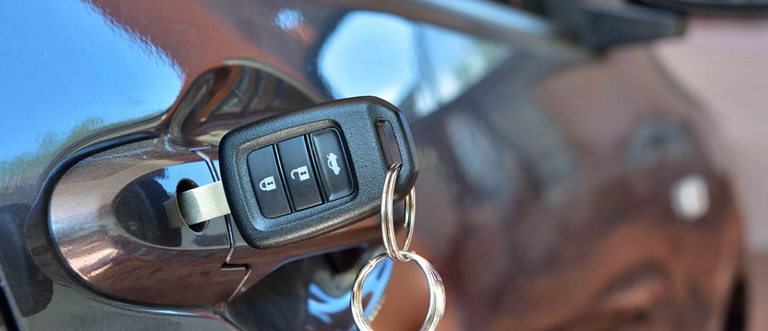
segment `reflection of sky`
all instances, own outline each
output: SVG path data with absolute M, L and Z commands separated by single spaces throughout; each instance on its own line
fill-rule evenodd
M 338 25 L 335 33 L 328 38 L 318 60 L 321 73 L 335 98 L 341 98 L 364 95 L 374 95 L 397 105 L 412 87 L 416 78 L 416 58 L 414 46 L 414 32 L 412 23 L 404 19 L 388 14 L 361 11 L 348 14 Z
M 13 159 L 25 151 L 36 151 L 40 146 L 45 135 L 55 134 L 55 139 L 62 140 L 75 128 L 89 118 L 104 125 L 157 114 L 171 106 L 182 87 L 182 73 L 168 56 L 149 42 L 111 22 L 92 6 L 78 1 L 63 0 L 43 2 L 7 1 L 0 12 L 0 93 L 2 101 L 0 128 L 4 141 L 0 161 Z
M 417 24 L 394 15 L 362 11 L 347 13 L 320 51 L 318 63 L 320 73 L 335 98 L 369 95 L 377 96 L 401 107 L 410 98 L 413 114 L 424 116 L 434 111 L 441 105 L 452 101 L 509 57 L 511 50 L 508 45 L 481 39 L 459 32 L 421 23 Z
M 508 29 L 528 34 L 541 35 L 548 35 L 553 33 L 551 26 L 547 23 L 536 16 L 500 3 L 471 0 L 454 0 L 450 1 L 440 0 L 420 0 L 423 4 L 451 12 L 458 13 L 468 18 L 475 18 L 487 24 L 496 25 Z
M 351 292 L 346 293 L 340 297 L 335 297 L 325 293 L 317 284 L 310 284 L 309 288 L 310 298 L 308 299 L 307 306 L 310 314 L 316 317 L 325 323 L 330 323 L 331 319 L 330 315 L 341 313 L 350 309 L 351 296 Z M 368 303 L 364 310 L 368 317 L 382 298 L 391 275 L 394 263 L 391 259 L 384 259 L 380 264 L 373 269 L 366 280 L 363 285 L 362 294 L 364 300 L 368 298 Z

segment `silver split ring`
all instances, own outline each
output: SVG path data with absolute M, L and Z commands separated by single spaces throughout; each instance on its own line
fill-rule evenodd
M 427 315 L 420 329 L 421 330 L 433 331 L 437 326 L 445 310 L 446 299 L 444 286 L 441 278 L 435 268 L 424 258 L 413 252 L 402 251 L 398 252 L 409 261 L 413 261 L 417 263 L 426 277 L 430 293 L 429 296 L 429 306 Z M 372 272 L 381 261 L 389 257 L 385 252 L 372 259 L 361 269 L 356 278 L 352 289 L 351 302 L 351 306 L 354 320 L 358 328 L 362 331 L 373 331 L 366 317 L 362 301 L 363 285 L 367 276 Z
M 398 248 L 395 232 L 393 217 L 393 206 L 395 185 L 401 167 L 401 163 L 395 163 L 390 166 L 385 179 L 381 203 L 381 223 L 384 246 L 387 254 L 391 259 L 401 262 L 407 262 L 410 260 L 402 253 L 408 250 L 411 242 L 414 229 L 415 215 L 415 186 L 405 198 L 405 217 L 404 226 L 407 229 L 406 236 L 402 249 Z

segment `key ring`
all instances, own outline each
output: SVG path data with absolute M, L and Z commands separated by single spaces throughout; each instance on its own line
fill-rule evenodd
M 427 280 L 429 291 L 429 307 L 427 315 L 420 329 L 431 331 L 435 329 L 444 312 L 446 301 L 444 285 L 438 272 L 427 260 L 414 252 L 407 251 L 410 245 L 414 229 L 415 215 L 415 188 L 411 190 L 405 199 L 405 221 L 404 225 L 407 229 L 406 237 L 402 250 L 398 247 L 395 235 L 393 216 L 393 207 L 395 183 L 401 167 L 401 163 L 394 163 L 389 169 L 386 176 L 382 196 L 381 220 L 383 241 L 386 252 L 378 255 L 367 262 L 357 275 L 352 289 L 351 302 L 351 308 L 354 320 L 358 328 L 363 331 L 373 331 L 366 317 L 362 302 L 363 285 L 367 277 L 382 260 L 388 258 L 394 261 L 405 262 L 414 261 L 421 269 Z
M 446 300 L 444 285 L 441 278 L 435 268 L 425 259 L 416 253 L 404 251 L 399 253 L 409 261 L 413 261 L 417 263 L 421 269 L 427 280 L 430 292 L 428 313 L 420 329 L 430 331 L 435 330 L 444 312 Z M 372 259 L 361 269 L 356 278 L 353 286 L 351 298 L 351 306 L 354 320 L 358 328 L 362 331 L 373 331 L 365 315 L 362 300 L 362 290 L 364 282 L 370 272 L 383 260 L 389 257 L 385 252 Z
M 381 202 L 381 222 L 384 245 L 387 254 L 392 260 L 396 260 L 400 262 L 407 262 L 410 260 L 401 253 L 408 250 L 411 242 L 414 228 L 415 216 L 415 189 L 413 187 L 405 199 L 405 217 L 404 226 L 407 229 L 406 236 L 402 249 L 398 248 L 394 227 L 393 214 L 394 191 L 397 177 L 400 171 L 401 163 L 395 163 L 390 166 L 385 179 Z

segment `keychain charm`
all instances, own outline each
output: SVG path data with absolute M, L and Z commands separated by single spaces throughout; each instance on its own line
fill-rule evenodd
M 393 261 L 406 263 L 413 261 L 421 268 L 427 280 L 430 293 L 428 313 L 420 330 L 435 330 L 444 312 L 446 300 L 445 291 L 441 277 L 435 268 L 424 258 L 412 251 L 408 251 L 413 234 L 415 218 L 415 187 L 411 189 L 405 200 L 405 218 L 404 225 L 407 229 L 406 236 L 402 249 L 398 247 L 395 235 L 393 216 L 393 208 L 395 183 L 401 167 L 401 163 L 396 163 L 390 166 L 386 176 L 381 201 L 381 218 L 383 242 L 386 252 L 376 256 L 367 262 L 357 275 L 353 286 L 351 298 L 351 308 L 354 320 L 358 328 L 363 331 L 372 330 L 364 311 L 362 300 L 362 291 L 364 282 L 369 273 L 373 271 L 378 264 L 387 257 Z

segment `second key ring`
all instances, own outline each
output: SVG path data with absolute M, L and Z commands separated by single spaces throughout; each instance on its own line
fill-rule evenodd
M 381 221 L 383 240 L 386 252 L 389 257 L 400 262 L 408 262 L 411 258 L 401 253 L 409 249 L 414 229 L 415 215 L 415 186 L 405 198 L 405 218 L 404 225 L 407 229 L 406 236 L 403 246 L 399 248 L 396 240 L 393 216 L 393 206 L 395 185 L 401 167 L 401 163 L 395 163 L 390 166 L 385 179 L 381 203 Z
M 427 280 L 429 291 L 429 306 L 425 320 L 419 330 L 430 331 L 434 331 L 443 315 L 445 310 L 446 300 L 445 290 L 442 279 L 436 269 L 424 258 L 413 252 L 404 251 L 400 253 L 410 261 L 414 261 L 421 268 L 423 273 Z M 366 278 L 376 267 L 381 262 L 389 256 L 383 253 L 372 259 L 361 269 L 356 278 L 353 286 L 351 298 L 351 307 L 354 320 L 359 329 L 363 331 L 373 331 L 366 317 L 362 301 L 363 286 Z

